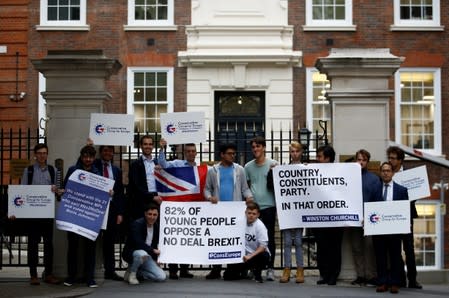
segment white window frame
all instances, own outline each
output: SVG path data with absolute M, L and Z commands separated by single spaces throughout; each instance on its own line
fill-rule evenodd
M 36 29 L 44 31 L 45 30 L 62 31 L 86 31 L 90 30 L 90 26 L 86 23 L 87 7 L 87 0 L 80 0 L 80 20 L 68 21 L 48 21 L 48 0 L 40 0 L 40 24 L 36 26 Z
M 173 112 L 174 100 L 174 68 L 170 67 L 128 67 L 127 72 L 127 114 L 131 114 L 134 115 L 134 74 L 137 72 L 167 72 L 167 113 Z M 140 134 L 145 134 L 144 130 L 142 133 Z M 137 150 L 137 147 L 132 149 Z
M 421 271 L 422 270 L 433 270 L 442 269 L 442 257 L 441 252 L 442 254 L 444 244 L 442 240 L 443 230 L 444 228 L 443 223 L 443 219 L 441 214 L 441 210 L 440 206 L 441 202 L 437 200 L 417 200 L 416 205 L 435 205 L 435 237 L 436 235 L 435 244 L 435 266 L 417 266 L 417 270 Z M 414 239 L 424 237 L 429 235 L 427 234 L 419 234 L 414 231 Z M 415 225 L 416 227 L 416 222 Z
M 434 145 L 434 149 L 418 149 L 424 152 L 434 155 L 440 156 L 442 151 L 442 138 L 441 115 L 441 68 L 409 68 L 405 67 L 399 69 L 395 74 L 395 141 L 400 144 L 402 144 L 401 137 L 402 139 L 401 112 L 401 83 L 400 74 L 404 72 L 432 72 L 434 75 Z
M 412 20 L 402 20 L 400 17 L 400 0 L 394 0 L 394 24 L 390 26 L 390 30 L 395 31 L 443 31 L 445 26 L 441 26 L 440 21 L 440 0 L 433 0 L 432 4 L 433 18 L 432 20 L 418 20 L 420 19 Z
M 168 0 L 167 20 L 135 20 L 135 0 L 128 0 L 128 21 L 127 25 L 124 25 L 124 30 L 127 31 L 173 31 L 177 30 L 177 26 L 174 23 L 174 0 Z
M 306 25 L 302 27 L 304 31 L 355 31 L 356 27 L 353 23 L 353 13 L 352 15 L 353 7 L 353 0 L 345 0 L 345 20 L 314 20 L 313 17 L 312 0 L 306 0 Z
M 312 132 L 312 136 L 314 135 L 315 131 L 313 131 L 313 78 L 313 74 L 315 73 L 319 73 L 319 70 L 313 67 L 307 67 L 306 70 L 306 124 L 307 128 Z M 328 125 L 327 130 L 328 128 L 327 134 L 331 136 L 332 135 L 331 126 Z M 310 144 L 310 149 L 313 150 L 318 148 L 314 148 L 314 144 Z M 330 108 L 330 103 L 326 100 L 328 103 Z M 331 124 L 329 120 L 328 124 Z M 323 133 L 320 130 L 319 133 Z M 331 141 L 330 138 L 329 141 Z

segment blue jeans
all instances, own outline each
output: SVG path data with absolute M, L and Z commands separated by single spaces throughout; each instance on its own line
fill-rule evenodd
M 296 229 L 288 229 L 282 230 L 284 243 L 284 252 L 283 250 L 284 258 L 284 267 L 291 268 L 292 264 L 292 240 L 294 240 L 295 250 L 296 261 L 297 267 L 303 268 L 303 257 L 302 244 L 302 240 L 303 228 L 298 228 Z
M 155 281 L 163 281 L 167 278 L 165 273 L 146 251 L 142 250 L 137 250 L 133 252 L 133 262 L 130 267 L 130 272 L 136 272 L 137 275 L 141 276 L 145 279 L 149 279 Z

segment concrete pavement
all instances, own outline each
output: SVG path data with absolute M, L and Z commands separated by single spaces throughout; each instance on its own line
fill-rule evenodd
M 28 282 L 27 268 L 3 268 L 0 272 L 0 297 L 79 297 L 84 296 L 102 298 L 126 297 L 126 298 L 147 296 L 158 297 L 308 297 L 312 298 L 321 297 L 391 297 L 391 293 L 376 293 L 374 287 L 365 287 L 353 286 L 347 281 L 339 281 L 337 286 L 316 286 L 317 276 L 308 274 L 304 284 L 296 284 L 293 279 L 287 284 L 281 284 L 277 281 L 259 284 L 254 281 L 246 280 L 239 281 L 205 280 L 206 271 L 192 271 L 195 275 L 194 279 L 168 280 L 162 283 L 157 283 L 146 281 L 138 285 L 132 286 L 122 282 L 97 280 L 100 288 L 92 289 L 87 287 L 83 284 L 66 287 L 62 285 L 48 285 L 42 282 L 40 286 L 31 286 Z M 392 297 L 447 297 L 449 293 L 449 284 L 424 284 L 424 290 L 401 289 L 399 294 Z M 281 271 L 276 271 L 278 278 Z

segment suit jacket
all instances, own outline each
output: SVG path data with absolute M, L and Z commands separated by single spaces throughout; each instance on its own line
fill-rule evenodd
M 124 215 L 125 203 L 123 180 L 122 170 L 118 167 L 112 164 L 111 163 L 113 177 L 109 177 L 115 180 L 114 186 L 113 188 L 114 194 L 111 201 L 109 210 L 108 221 L 113 220 L 114 222 L 117 215 Z M 95 167 L 103 174 L 103 163 L 101 159 L 96 159 L 94 162 Z
M 146 245 L 147 229 L 147 224 L 144 217 L 143 217 L 136 220 L 131 224 L 127 239 L 124 246 L 122 254 L 122 258 L 129 264 L 133 263 L 133 259 L 132 255 L 135 250 L 143 250 L 147 252 L 155 261 L 158 256 L 152 250 L 158 248 L 159 238 L 159 224 L 158 220 L 153 226 L 153 237 L 152 241 L 151 246 Z
M 409 199 L 408 195 L 408 191 L 407 188 L 400 185 L 395 182 L 393 182 L 393 200 L 407 200 Z M 383 197 L 381 196 L 377 196 L 372 198 L 372 201 L 383 201 Z M 380 185 L 381 189 L 380 188 L 380 193 L 383 193 L 382 190 L 384 183 L 383 181 Z
M 143 209 L 144 205 L 153 201 L 154 193 L 148 191 L 147 181 L 145 167 L 142 157 L 139 157 L 138 159 L 131 163 L 129 171 L 129 179 L 128 190 L 130 201 L 130 214 L 132 218 L 136 219 L 141 217 L 143 213 Z M 158 164 L 157 159 L 153 159 L 154 165 Z

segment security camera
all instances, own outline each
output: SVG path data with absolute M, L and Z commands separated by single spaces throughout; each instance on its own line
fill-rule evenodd
M 22 99 L 26 96 L 26 92 L 20 92 L 19 98 L 20 97 Z

